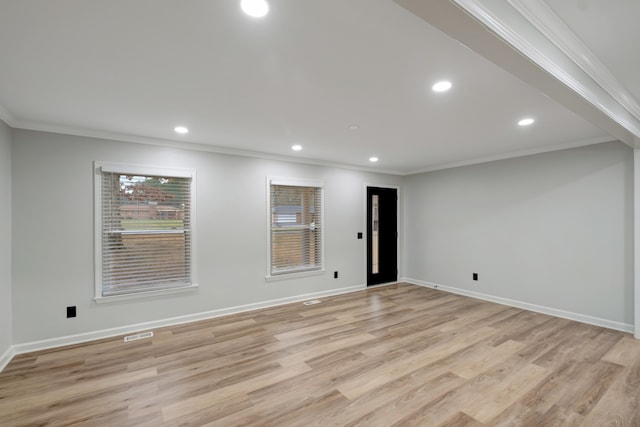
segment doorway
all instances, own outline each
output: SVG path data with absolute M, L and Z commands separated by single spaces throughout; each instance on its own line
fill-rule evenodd
M 397 188 L 367 187 L 367 286 L 397 281 L 397 240 L 398 236 L 397 229 Z

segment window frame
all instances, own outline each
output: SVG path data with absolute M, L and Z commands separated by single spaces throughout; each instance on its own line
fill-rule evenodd
M 114 162 L 94 161 L 93 169 L 94 181 L 94 251 L 95 255 L 94 274 L 94 301 L 99 304 L 118 301 L 151 297 L 155 296 L 194 291 L 198 288 L 196 261 L 196 169 L 166 167 Z M 145 176 L 160 176 L 180 178 L 190 178 L 190 230 L 190 284 L 153 290 L 146 290 L 123 294 L 103 296 L 103 264 L 102 201 L 103 197 L 102 184 L 103 172 Z
M 267 254 L 266 267 L 267 273 L 264 279 L 268 282 L 307 277 L 325 274 L 325 236 L 326 232 L 325 223 L 325 207 L 324 196 L 325 190 L 323 182 L 319 180 L 295 178 L 272 177 L 268 176 L 266 179 L 266 214 Z M 303 187 L 312 187 L 320 189 L 320 222 L 319 229 L 321 230 L 320 237 L 320 267 L 312 269 L 299 269 L 273 274 L 272 263 L 272 216 L 271 189 L 272 185 L 277 185 Z

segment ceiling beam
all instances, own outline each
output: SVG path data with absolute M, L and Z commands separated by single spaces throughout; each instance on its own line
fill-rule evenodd
M 469 48 L 540 91 L 549 97 L 633 148 L 640 148 L 640 121 L 568 56 L 517 10 L 507 2 L 492 2 L 490 7 L 478 0 L 440 0 L 436 1 L 414 0 L 393 0 L 400 5 Z

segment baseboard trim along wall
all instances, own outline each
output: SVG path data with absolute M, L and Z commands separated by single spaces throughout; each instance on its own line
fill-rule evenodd
M 476 292 L 420 280 L 409 278 L 402 278 L 401 280 L 407 283 L 439 290 L 465 296 L 509 306 L 566 319 L 629 333 L 634 334 L 634 325 L 609 320 L 547 307 L 516 300 Z
M 0 373 L 6 367 L 15 355 L 82 343 L 158 328 L 199 321 L 260 309 L 325 297 L 365 290 L 367 286 L 363 284 L 356 286 L 300 295 L 284 298 L 237 306 L 153 321 L 73 335 L 12 345 L 0 358 Z M 537 305 L 467 290 L 410 278 L 402 278 L 397 282 L 387 284 L 406 283 L 430 288 L 523 309 L 593 325 L 630 333 L 634 333 L 634 326 L 632 325 Z
M 9 347 L 1 357 L 0 355 L 0 371 L 1 373 L 4 369 L 9 363 L 15 355 L 15 353 L 13 347 Z
M 156 328 L 164 327 L 210 319 L 254 310 L 325 297 L 360 291 L 366 289 L 366 285 L 360 285 L 306 294 L 255 303 L 209 311 L 153 321 L 73 335 L 13 345 L 0 359 L 0 373 L 15 355 L 76 344 L 128 334 Z

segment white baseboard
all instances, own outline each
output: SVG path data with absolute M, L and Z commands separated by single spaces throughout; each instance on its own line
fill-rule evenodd
M 122 335 L 139 332 L 145 330 L 187 323 L 265 308 L 296 302 L 354 292 L 366 289 L 366 284 L 318 292 L 232 307 L 153 321 L 67 336 L 13 345 L 7 353 L 11 352 L 4 366 L 2 362 L 6 354 L 0 360 L 0 367 L 4 368 L 14 355 L 87 342 Z
M 9 347 L 0 357 L 0 374 L 9 363 L 15 355 L 14 349 L 13 347 Z
M 567 311 L 561 310 L 520 301 L 481 293 L 434 283 L 410 278 L 402 278 L 404 282 L 416 285 L 440 290 L 456 294 L 501 304 L 570 320 L 630 333 L 634 334 L 634 325 L 609 320 Z
M 366 284 L 356 286 L 300 295 L 221 309 L 153 321 L 73 335 L 13 345 L 0 358 L 0 373 L 4 369 L 15 355 L 20 354 L 87 342 L 162 327 L 170 326 L 203 320 L 296 302 L 354 292 L 367 289 Z M 383 284 L 385 286 L 404 282 L 497 303 L 567 319 L 630 333 L 634 333 L 634 325 L 627 324 L 565 311 L 514 300 L 442 285 L 410 278 L 400 278 L 398 282 Z

